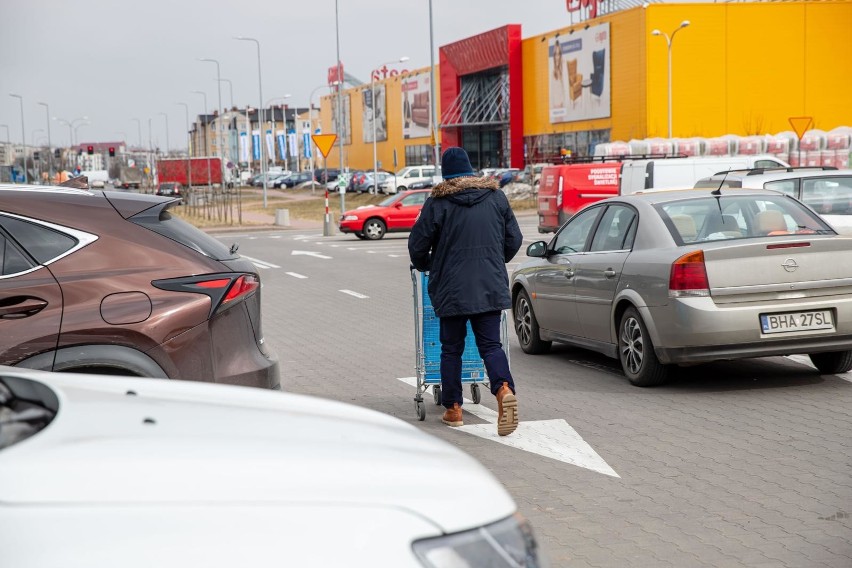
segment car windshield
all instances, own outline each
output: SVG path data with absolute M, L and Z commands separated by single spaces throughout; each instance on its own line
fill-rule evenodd
M 794 199 L 779 195 L 722 195 L 685 199 L 657 204 L 656 208 L 666 223 L 675 241 L 682 245 L 689 243 L 779 236 L 795 234 L 834 234 L 833 230 L 821 219 L 810 210 Z
M 382 207 L 386 207 L 389 206 L 399 199 L 399 195 L 392 195 L 379 203 L 378 206 Z

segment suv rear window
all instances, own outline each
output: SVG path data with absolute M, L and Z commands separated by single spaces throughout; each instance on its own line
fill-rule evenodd
M 61 256 L 76 246 L 78 241 L 70 236 L 50 228 L 7 216 L 0 216 L 0 224 L 21 246 L 29 254 L 39 263 L 45 264 Z
M 238 255 L 231 253 L 228 247 L 216 239 L 183 220 L 173 215 L 166 209 L 178 202 L 169 202 L 163 207 L 144 211 L 127 219 L 134 223 L 175 241 L 216 260 L 226 260 L 238 258 Z

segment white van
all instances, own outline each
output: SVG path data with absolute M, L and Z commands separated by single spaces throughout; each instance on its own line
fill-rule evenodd
M 405 191 L 410 184 L 422 182 L 430 181 L 434 184 L 440 182 L 441 171 L 440 167 L 436 169 L 434 165 L 424 165 L 422 166 L 412 166 L 403 168 L 390 178 L 379 186 L 380 192 L 388 194 L 394 194 L 400 191 Z
M 692 188 L 698 180 L 725 171 L 758 168 L 789 167 L 787 163 L 771 155 L 741 155 L 737 156 L 669 158 L 630 160 L 624 161 L 620 179 L 620 194 L 625 195 L 648 189 L 679 189 Z

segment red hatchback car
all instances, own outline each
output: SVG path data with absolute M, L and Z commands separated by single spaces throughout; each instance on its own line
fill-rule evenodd
M 403 232 L 411 230 L 425 202 L 432 189 L 406 191 L 390 197 L 375 205 L 365 206 L 352 210 L 346 211 L 340 218 L 339 229 L 341 233 L 351 233 L 361 239 L 376 240 L 383 238 L 386 232 Z
M 44 370 L 180 379 L 280 389 L 279 362 L 265 343 L 261 323 L 260 281 L 255 266 L 231 248 L 168 212 L 180 199 L 124 192 L 86 190 L 58 187 L 0 185 L 0 364 Z

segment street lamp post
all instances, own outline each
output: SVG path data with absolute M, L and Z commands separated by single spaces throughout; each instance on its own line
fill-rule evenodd
M 138 133 L 138 146 L 141 150 L 142 146 L 142 141 L 141 124 L 141 120 L 138 118 L 131 119 L 137 123 Z
M 221 83 L 223 82 L 227 82 L 229 86 L 229 111 L 233 111 L 234 107 L 233 100 L 233 84 L 231 80 L 224 78 L 217 78 L 217 82 Z M 229 136 L 227 142 L 227 149 L 228 161 L 233 162 L 239 162 L 239 160 L 233 158 L 232 152 L 232 148 L 230 132 L 230 126 L 231 122 L 229 118 L 228 125 L 229 123 Z M 236 183 L 240 183 L 238 179 Z M 237 168 L 238 172 L 240 170 Z
M 34 182 L 40 183 L 39 181 L 41 173 L 40 170 L 40 158 L 37 162 L 35 159 L 35 152 L 38 148 L 37 133 L 43 133 L 46 131 L 43 129 L 36 129 L 32 132 L 31 137 L 32 144 L 34 151 L 33 158 L 33 162 L 35 173 L 35 178 Z
M 53 175 L 53 158 L 51 146 L 50 119 L 49 107 L 47 103 L 42 102 L 38 102 L 38 104 L 45 107 L 46 111 L 47 126 L 48 146 L 48 165 L 49 177 L 52 181 Z
M 310 129 L 308 143 L 308 148 L 311 148 L 311 138 L 310 138 L 313 133 L 313 109 L 314 111 L 313 98 L 317 91 L 323 88 L 330 88 L 339 84 L 339 81 L 334 81 L 326 85 L 321 85 L 313 89 L 309 98 L 309 117 Z M 309 161 L 311 176 L 311 189 L 313 194 L 315 187 L 315 182 L 313 150 L 311 149 Z
M 202 62 L 210 62 L 215 64 L 217 69 L 216 73 L 218 100 L 218 107 L 214 141 L 216 139 L 217 149 L 217 155 L 220 159 L 220 174 L 222 178 L 222 185 L 225 186 L 225 178 L 224 171 L 225 167 L 224 160 L 224 155 L 222 149 L 222 133 L 223 115 L 221 93 L 221 85 L 220 64 L 218 60 L 210 58 L 198 58 Z
M 668 56 L 668 138 L 672 139 L 672 44 L 675 36 L 678 31 L 690 25 L 690 20 L 685 20 L 669 35 L 659 30 L 660 29 L 655 29 L 651 32 L 653 36 L 663 36 L 667 44 Z
M 336 38 L 336 67 L 338 84 L 337 87 L 337 113 L 338 117 L 337 122 L 337 132 L 339 144 L 339 179 L 343 179 L 344 168 L 343 157 L 343 147 L 344 129 L 342 119 L 342 93 L 343 79 L 341 71 L 340 58 L 339 12 L 339 1 L 335 0 L 335 16 Z M 340 198 L 341 216 L 345 211 L 345 185 L 340 187 Z
M 192 175 L 191 158 L 192 160 L 191 151 L 191 140 L 189 124 L 189 104 L 178 101 L 177 105 L 183 106 L 185 110 L 185 117 L 187 137 L 187 168 L 188 190 L 192 192 Z
M 263 183 L 263 207 L 267 208 L 267 189 L 266 168 L 263 135 L 263 107 L 262 84 L 261 59 L 260 54 L 260 44 L 258 40 L 250 37 L 239 36 L 234 38 L 235 40 L 250 41 L 255 42 L 257 49 L 258 72 L 259 84 L 259 103 L 260 107 L 258 110 L 258 126 L 261 139 L 260 148 L 261 175 Z
M 435 171 L 436 175 L 439 164 L 439 151 L 437 138 L 437 125 L 438 121 L 437 112 L 437 104 L 435 92 L 435 83 L 434 40 L 433 15 L 432 0 L 429 0 L 429 17 L 430 39 L 430 93 L 431 115 L 431 140 L 433 148 Z
M 160 112 L 159 115 L 163 116 L 165 118 L 166 134 L 166 157 L 168 158 L 170 152 L 169 141 L 169 133 L 168 114 L 164 112 Z
M 207 157 L 207 163 L 208 191 L 212 191 L 211 181 L 211 170 L 207 136 L 208 124 L 205 117 L 204 134 L 204 147 L 205 153 Z M 207 117 L 206 116 L 207 102 L 206 93 L 202 91 L 192 91 L 192 93 L 199 94 L 203 96 L 204 103 L 204 107 L 203 116 Z
M 20 102 L 21 115 L 22 129 L 22 140 L 23 162 L 23 181 L 26 185 L 27 181 L 26 154 L 25 127 L 24 121 L 23 98 L 21 95 L 9 93 L 11 97 L 18 98 Z
M 369 190 L 371 194 L 378 194 L 378 177 L 377 172 L 378 168 L 377 163 L 377 143 L 376 120 L 376 98 L 374 84 L 374 72 L 371 72 L 371 93 L 372 127 L 373 148 L 374 170 L 373 185 L 371 189 Z M 404 56 L 396 60 L 383 63 L 378 67 L 380 68 L 390 64 L 398 63 L 402 63 L 409 60 L 409 57 Z

